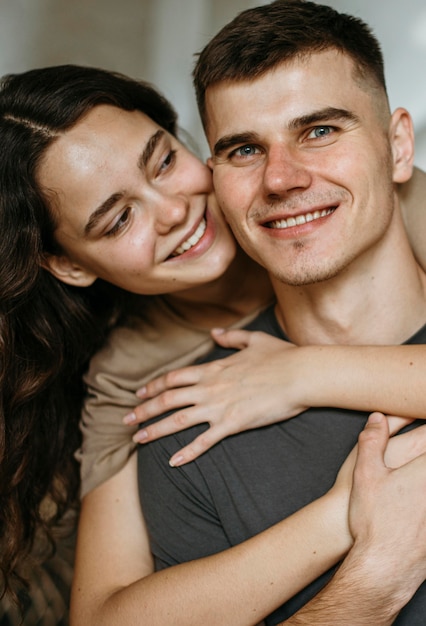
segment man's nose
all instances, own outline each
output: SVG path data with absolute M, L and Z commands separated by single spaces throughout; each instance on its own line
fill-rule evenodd
M 263 179 L 264 193 L 270 199 L 278 199 L 294 190 L 301 189 L 306 189 L 311 183 L 311 175 L 307 166 L 296 149 L 292 150 L 284 146 L 272 146 L 267 155 Z

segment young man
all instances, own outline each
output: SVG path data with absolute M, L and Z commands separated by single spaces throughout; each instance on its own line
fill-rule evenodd
M 312 2 L 282 0 L 242 13 L 210 42 L 200 55 L 194 75 L 198 101 L 211 151 L 215 185 L 222 208 L 241 246 L 270 272 L 277 298 L 277 306 L 261 315 L 251 327 L 300 344 L 392 344 L 425 342 L 426 276 L 414 259 L 405 234 L 396 195 L 396 186 L 410 178 L 413 165 L 413 134 L 410 116 L 403 108 L 390 114 L 379 46 L 367 27 L 359 21 Z M 229 437 L 190 465 L 164 472 L 168 458 L 204 428 L 196 427 L 139 449 L 141 498 L 159 568 L 227 549 L 264 529 L 323 494 L 331 486 L 338 469 L 364 427 L 366 414 L 325 408 L 309 410 L 290 421 Z M 354 528 L 355 547 L 330 583 L 331 572 L 313 583 L 272 615 L 266 623 L 318 624 L 424 624 L 426 617 L 426 585 L 404 607 L 426 576 L 424 541 L 424 510 L 403 511 L 395 498 L 395 519 L 380 521 L 375 529 Z M 372 475 L 372 502 L 386 469 L 378 466 L 378 475 Z M 401 497 L 414 482 L 399 484 Z M 210 358 L 219 358 L 227 353 L 217 350 Z M 393 546 L 384 531 L 388 522 Z

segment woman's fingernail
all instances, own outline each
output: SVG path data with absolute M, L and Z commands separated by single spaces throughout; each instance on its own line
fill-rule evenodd
M 137 397 L 141 398 L 145 397 L 146 393 L 146 387 L 144 386 L 136 391 L 136 393 Z
M 226 331 L 224 330 L 226 329 L 218 327 L 216 328 L 212 328 L 211 332 L 217 335 L 222 334 Z
M 185 458 L 181 455 L 180 455 L 172 457 L 169 461 L 169 465 L 172 467 L 176 467 L 180 465 L 184 459 Z
M 145 441 L 148 437 L 148 433 L 145 429 L 141 429 L 137 431 L 133 437 L 133 441 L 137 443 L 141 443 Z
M 136 414 L 133 412 L 132 412 L 128 414 L 123 418 L 123 422 L 126 424 L 131 424 L 135 422 L 136 420 Z

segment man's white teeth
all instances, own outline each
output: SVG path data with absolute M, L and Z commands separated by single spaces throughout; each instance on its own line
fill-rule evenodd
M 202 237 L 206 229 L 206 220 L 203 218 L 198 227 L 191 237 L 190 237 L 179 246 L 172 254 L 173 257 L 177 256 L 182 254 L 194 246 Z
M 329 209 L 317 210 L 312 213 L 308 213 L 303 215 L 299 215 L 295 217 L 290 217 L 286 219 L 279 220 L 275 220 L 268 223 L 268 228 L 280 229 L 284 229 L 298 225 L 302 225 L 315 220 L 326 216 L 330 214 L 336 209 L 331 208 Z

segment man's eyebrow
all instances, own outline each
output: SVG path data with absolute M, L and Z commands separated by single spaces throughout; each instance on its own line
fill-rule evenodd
M 108 198 L 96 209 L 92 212 L 84 229 L 84 235 L 87 237 L 96 226 L 104 215 L 114 208 L 115 205 L 123 198 L 124 194 L 123 192 L 118 192 L 113 194 Z M 138 160 L 138 167 L 143 170 L 149 162 L 158 144 L 165 134 L 165 130 L 159 129 L 149 138 Z
M 349 110 L 332 107 L 324 108 L 293 119 L 288 124 L 288 130 L 298 130 L 316 124 L 334 120 L 359 122 L 359 117 Z M 254 144 L 259 142 L 259 134 L 252 132 L 244 132 L 222 136 L 215 144 L 213 150 L 214 157 L 218 157 L 223 153 L 237 145 L 250 144 Z
M 359 121 L 359 117 L 349 110 L 331 107 L 326 107 L 326 108 L 318 110 L 296 118 L 290 121 L 288 125 L 289 130 L 297 130 L 316 124 L 334 120 L 345 121 L 351 121 L 355 122 Z
M 243 133 L 237 133 L 223 136 L 216 142 L 213 148 L 213 153 L 215 157 L 219 156 L 224 152 L 233 147 L 237 145 L 257 143 L 259 141 L 259 137 L 256 133 L 252 132 L 247 132 Z

